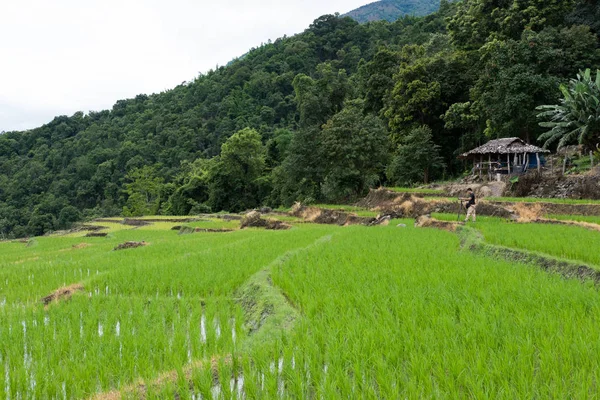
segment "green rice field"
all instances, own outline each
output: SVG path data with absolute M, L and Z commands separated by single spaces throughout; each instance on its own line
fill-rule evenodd
M 138 228 L 105 221 L 107 237 L 86 237 L 84 232 L 0 243 L 0 399 L 102 399 L 133 398 L 229 399 L 436 398 L 597 398 L 600 379 L 600 294 L 594 285 L 546 272 L 537 267 L 484 256 L 461 249 L 457 234 L 434 229 L 413 227 L 413 220 L 394 220 L 389 226 L 369 227 L 307 224 L 282 216 L 294 226 L 289 230 L 239 229 L 239 222 L 207 217 L 199 221 L 180 223 L 158 221 Z M 600 233 L 573 226 L 517 224 L 494 218 L 482 218 L 471 226 L 483 233 L 486 242 L 600 266 Z M 233 232 L 179 234 L 171 228 L 178 225 L 210 229 L 227 228 Z M 41 299 L 66 286 L 75 292 L 44 305 Z M 115 246 L 128 241 L 144 242 L 145 246 L 115 251 Z M 457 216 L 439 214 L 433 216 L 450 221 Z

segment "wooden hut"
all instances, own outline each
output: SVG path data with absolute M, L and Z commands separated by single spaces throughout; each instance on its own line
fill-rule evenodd
M 490 178 L 495 174 L 518 174 L 526 172 L 531 167 L 537 168 L 540 172 L 542 165 L 542 161 L 539 154 L 551 153 L 549 151 L 533 145 L 528 144 L 519 138 L 514 137 L 492 140 L 481 146 L 459 156 L 460 159 L 473 160 L 473 174 L 482 177 L 486 174 Z

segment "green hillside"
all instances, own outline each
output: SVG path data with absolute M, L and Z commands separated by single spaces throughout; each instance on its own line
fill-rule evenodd
M 344 15 L 352 18 L 361 23 L 383 20 L 392 22 L 405 15 L 414 16 L 422 16 L 430 14 L 438 10 L 440 4 L 440 0 L 382 0 L 365 5 Z
M 555 3 L 537 2 L 535 6 L 496 6 L 487 0 L 468 0 L 458 3 L 443 3 L 440 11 L 425 17 L 405 17 L 396 21 L 360 24 L 352 19 L 329 15 L 318 18 L 305 32 L 251 50 L 242 58 L 165 92 L 118 101 L 110 110 L 61 116 L 41 127 L 24 132 L 0 133 L 0 238 L 29 236 L 70 227 L 74 222 L 95 217 L 121 215 L 180 215 L 224 210 L 235 212 L 265 205 L 275 207 L 296 202 L 348 202 L 364 195 L 372 186 L 406 186 L 459 175 L 466 169 L 456 156 L 492 137 L 519 136 L 534 143 L 544 131 L 536 117 L 538 105 L 557 104 L 562 96 L 558 86 L 574 78 L 580 69 L 600 67 L 600 56 L 594 14 L 586 11 L 596 3 L 573 1 Z

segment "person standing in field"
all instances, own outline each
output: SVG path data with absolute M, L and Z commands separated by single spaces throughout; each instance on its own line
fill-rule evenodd
M 472 189 L 468 187 L 467 192 L 467 197 L 463 198 L 461 198 L 462 201 L 466 201 L 467 202 L 465 206 L 467 211 L 465 222 L 468 222 L 469 218 L 472 216 L 473 223 L 474 222 L 476 222 L 476 201 L 474 193 Z

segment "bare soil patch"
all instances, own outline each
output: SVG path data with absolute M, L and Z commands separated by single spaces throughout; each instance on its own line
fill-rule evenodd
M 368 217 L 360 217 L 355 214 L 336 210 L 324 209 L 313 207 L 307 207 L 297 202 L 292 209 L 291 215 L 302 219 L 306 222 L 321 224 L 327 224 L 344 226 L 361 224 L 368 225 L 377 219 Z
M 152 223 L 149 221 L 145 220 L 135 219 L 126 218 L 120 223 L 124 225 L 125 225 L 138 227 L 151 225 Z
M 114 251 L 117 251 L 122 250 L 135 248 L 147 246 L 148 244 L 147 242 L 143 241 L 141 242 L 130 241 L 120 244 L 114 248 Z
M 241 221 L 240 228 L 242 229 L 251 227 L 258 228 L 264 228 L 268 230 L 286 230 L 291 228 L 291 225 L 284 222 L 278 220 L 266 219 L 262 218 L 261 212 L 255 211 L 251 211 L 244 216 Z
M 74 284 L 69 286 L 58 289 L 49 295 L 41 299 L 42 303 L 46 306 L 55 301 L 65 300 L 70 298 L 74 293 L 83 291 L 84 289 L 83 285 L 79 284 Z
M 86 233 L 85 237 L 106 237 L 109 235 L 105 232 L 91 232 L 87 234 Z
M 443 230 L 451 232 L 456 232 L 458 227 L 465 224 L 460 222 L 442 221 L 438 220 L 426 215 L 424 215 L 417 218 L 415 222 L 415 227 L 426 228 L 431 227 L 429 228 L 434 228 Z

